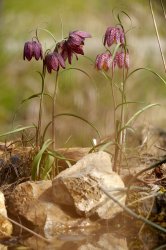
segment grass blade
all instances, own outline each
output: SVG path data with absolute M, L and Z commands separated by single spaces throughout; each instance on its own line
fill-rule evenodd
M 41 174 L 41 178 L 42 180 L 47 179 L 48 179 L 49 174 L 52 168 L 51 168 L 54 162 L 55 158 L 51 155 L 48 154 L 46 157 L 46 160 L 44 165 L 43 170 Z
M 159 78 L 166 86 L 166 80 L 157 73 L 151 69 L 147 68 L 138 68 L 134 70 L 129 74 L 128 75 L 127 79 L 136 72 L 140 70 L 146 70 L 154 74 L 158 77 L 159 77 Z
M 40 164 L 43 154 L 45 151 L 49 146 L 52 142 L 51 138 L 50 140 L 49 138 L 48 140 L 44 142 L 41 149 L 38 153 L 34 158 L 33 162 L 32 163 L 32 170 L 31 177 L 32 175 L 32 180 L 37 180 L 35 179 L 39 177 Z
M 128 121 L 125 125 L 125 127 L 129 126 L 129 124 L 143 112 L 148 109 L 155 106 L 161 106 L 158 104 L 150 104 L 146 106 L 134 114 Z
M 74 68 L 69 68 L 62 71 L 61 73 L 63 73 L 69 70 L 74 70 L 79 71 L 86 75 L 90 80 L 93 80 L 91 76 L 85 71 L 79 68 L 73 67 Z
M 21 104 L 25 103 L 25 102 L 37 97 L 40 97 L 42 94 L 42 93 L 41 91 L 40 93 L 34 94 L 27 98 L 23 100 L 22 100 Z M 49 97 L 52 98 L 52 96 L 46 93 L 43 93 L 43 96 L 44 95 Z
M 23 100 L 22 100 L 21 104 L 22 104 L 27 101 L 34 98 L 38 97 L 42 94 L 40 93 L 36 93 L 38 94 L 34 94 L 27 98 Z
M 8 135 L 9 135 L 20 132 L 24 130 L 32 128 L 37 128 L 33 125 L 29 126 L 27 126 L 18 128 L 8 132 L 0 134 L 0 138 L 1 137 Z
M 120 106 L 128 104 L 145 104 L 142 102 L 135 102 L 128 101 L 121 103 L 117 105 L 115 110 L 117 110 Z
M 99 137 L 100 138 L 101 138 L 100 134 L 96 127 L 90 122 L 84 118 L 74 114 L 70 113 L 60 113 L 62 114 L 58 114 L 53 118 L 56 118 L 62 116 L 68 116 L 77 118 L 85 122 L 86 123 L 95 130 Z M 47 132 L 47 130 L 52 123 L 52 121 L 50 121 L 45 128 L 43 134 L 43 140 L 44 140 L 46 132 Z

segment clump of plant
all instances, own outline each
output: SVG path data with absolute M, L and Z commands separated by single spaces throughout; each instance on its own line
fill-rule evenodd
M 76 31 L 70 32 L 68 37 L 63 39 L 62 41 L 56 42 L 56 41 L 53 35 L 52 36 L 55 42 L 54 50 L 48 49 L 44 52 L 41 44 L 38 37 L 38 30 L 36 30 L 36 33 L 32 40 L 25 43 L 23 53 L 23 60 L 27 59 L 29 61 L 33 58 L 38 61 L 39 59 L 42 60 L 42 69 L 39 73 L 41 77 L 41 92 L 30 97 L 28 99 L 38 96 L 40 99 L 38 117 L 38 123 L 36 129 L 36 148 L 40 149 L 34 160 L 33 164 L 32 173 L 32 178 L 36 179 L 44 178 L 52 169 L 52 176 L 56 175 L 55 174 L 55 168 L 51 167 L 54 165 L 55 166 L 55 143 L 56 139 L 55 130 L 56 107 L 56 101 L 58 85 L 59 74 L 60 70 L 66 68 L 66 62 L 68 61 L 69 64 L 72 64 L 73 57 L 74 55 L 78 61 L 78 55 L 84 55 L 84 43 L 86 38 L 90 38 L 92 36 L 88 33 L 83 31 Z M 50 95 L 52 102 L 52 119 L 50 123 L 46 127 L 44 131 L 42 131 L 43 111 L 43 103 L 44 95 Z M 46 77 L 46 73 L 50 74 L 55 72 L 55 77 L 54 90 L 52 94 L 45 93 Z M 44 137 L 48 128 L 52 124 L 52 138 L 44 142 Z M 48 147 L 52 144 L 52 152 L 48 151 Z M 47 149 L 47 154 L 43 158 L 43 154 Z M 51 33 L 48 31 L 49 35 Z M 43 171 L 42 168 L 42 164 L 43 166 Z
M 74 54 L 78 60 L 77 54 L 84 55 L 83 47 L 85 39 L 92 37 L 89 33 L 82 31 L 76 31 L 70 32 L 67 38 L 59 42 L 55 42 L 55 47 L 52 52 L 49 48 L 43 54 L 43 49 L 38 37 L 38 33 L 36 29 L 36 34 L 35 38 L 33 37 L 32 41 L 26 42 L 24 46 L 23 58 L 29 61 L 34 57 L 37 60 L 41 59 L 43 63 L 42 67 L 42 71 L 40 72 L 42 83 L 42 87 L 41 92 L 39 95 L 40 99 L 39 114 L 37 130 L 36 137 L 36 146 L 41 146 L 42 141 L 41 138 L 41 130 L 43 103 L 43 97 L 45 93 L 45 83 L 46 71 L 50 74 L 54 71 L 56 72 L 56 78 L 55 82 L 54 91 L 51 97 L 52 99 L 52 141 L 55 146 L 55 111 L 56 99 L 58 84 L 58 75 L 61 68 L 65 69 L 66 65 L 65 66 L 67 58 L 70 65 Z
M 128 76 L 129 64 L 129 51 L 127 45 L 126 37 L 124 28 L 121 22 L 116 26 L 112 27 L 113 26 L 108 27 L 105 33 L 104 38 L 103 44 L 105 47 L 105 52 L 101 54 L 97 55 L 95 64 L 97 69 L 105 71 L 104 75 L 110 82 L 113 104 L 113 123 L 115 139 L 114 143 L 115 147 L 114 156 L 114 170 L 117 171 L 117 163 L 120 147 L 124 143 L 125 139 L 125 134 L 123 129 L 125 122 L 125 114 L 126 92 L 126 81 Z M 121 108 L 119 121 L 116 113 L 118 106 L 115 93 L 115 88 L 119 88 L 121 96 L 121 103 L 120 108 Z M 122 80 L 119 86 L 116 86 L 114 79 L 115 70 L 116 66 L 122 73 Z
M 149 104 L 141 109 L 134 113 L 132 117 L 128 118 L 127 110 L 129 109 L 129 105 L 136 102 L 132 100 L 127 100 L 127 82 L 131 75 L 138 71 L 143 69 L 147 70 L 156 75 L 166 84 L 166 81 L 158 74 L 154 71 L 148 68 L 138 68 L 132 71 L 131 72 L 130 61 L 131 55 L 130 55 L 126 36 L 129 30 L 125 30 L 122 22 L 120 16 L 120 14 L 127 16 L 131 20 L 129 16 L 125 12 L 121 12 L 117 16 L 118 23 L 114 26 L 108 27 L 104 35 L 103 43 L 105 50 L 102 54 L 98 54 L 96 58 L 95 65 L 96 69 L 100 71 L 108 81 L 110 85 L 112 98 L 113 108 L 113 115 L 112 119 L 114 139 L 106 144 L 102 149 L 106 147 L 111 144 L 114 148 L 113 159 L 113 170 L 120 173 L 121 163 L 122 157 L 125 153 L 126 143 L 126 134 L 127 130 L 133 130 L 132 126 L 132 122 L 136 117 L 149 108 L 150 108 L 159 104 Z M 117 81 L 117 75 L 121 77 L 118 83 Z

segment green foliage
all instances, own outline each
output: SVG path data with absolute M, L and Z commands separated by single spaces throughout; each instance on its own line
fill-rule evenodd
M 44 166 L 44 170 L 41 174 L 42 168 L 41 161 L 42 161 L 44 154 L 48 148 L 52 143 L 52 141 L 53 140 L 50 139 L 46 140 L 43 144 L 41 148 L 37 154 L 34 158 L 32 165 L 32 170 L 31 177 L 32 175 L 32 180 L 39 180 L 41 177 L 42 176 L 45 178 L 49 172 L 50 170 L 51 164 L 53 163 L 52 159 L 53 158 L 48 155 L 47 157 L 48 157 L 46 161 L 47 162 Z
M 0 134 L 0 137 L 2 137 L 6 136 L 20 132 L 21 132 L 28 129 L 35 128 L 34 124 L 33 126 L 29 126 L 21 127 L 15 129 L 8 132 L 7 132 Z

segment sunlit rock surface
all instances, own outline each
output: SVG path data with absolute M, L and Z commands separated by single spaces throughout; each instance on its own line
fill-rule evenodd
M 8 247 L 1 244 L 0 245 L 0 249 L 3 250 L 8 250 Z
M 125 196 L 123 192 L 115 191 L 111 191 L 111 189 L 120 188 L 124 188 L 124 184 L 119 175 L 112 171 L 112 166 L 110 158 L 110 155 L 104 152 L 100 151 L 100 152 L 88 154 L 80 160 L 73 166 L 61 172 L 53 181 L 53 196 L 56 203 L 68 205 L 75 207 L 76 211 L 79 215 L 88 217 L 92 215 L 98 215 L 102 219 L 111 219 L 118 213 L 122 210 L 118 205 L 109 198 L 101 191 L 100 187 L 104 188 L 123 204 L 125 204 Z
M 12 234 L 12 224 L 8 221 L 7 216 L 7 211 L 5 205 L 5 200 L 4 195 L 0 190 L 0 237 L 9 236 Z
M 26 226 L 34 230 L 37 230 L 37 232 L 46 236 L 47 237 L 52 237 L 63 232 L 68 229 L 77 228 L 92 227 L 96 227 L 98 224 L 89 220 L 90 219 L 81 218 L 76 214 L 73 208 L 67 207 L 61 207 L 52 201 L 52 181 L 46 181 L 32 182 L 28 181 L 18 185 L 15 189 L 10 196 L 8 200 L 8 209 L 10 213 L 18 220 L 19 219 Z

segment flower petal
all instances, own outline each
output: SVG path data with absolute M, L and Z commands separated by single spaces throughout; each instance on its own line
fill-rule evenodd
M 35 41 L 32 41 L 33 49 L 33 55 L 37 61 L 38 60 L 39 60 L 40 57 L 42 60 L 43 55 L 42 54 L 42 47 L 40 43 Z
M 29 62 L 32 58 L 33 54 L 33 47 L 32 42 L 29 41 L 24 44 L 23 58 L 25 61 L 25 57 Z
M 73 35 L 70 35 L 67 41 L 68 46 L 72 47 L 73 46 L 77 45 L 78 46 L 82 44 L 83 40 L 84 39 L 79 36 L 75 34 L 71 34 Z
M 91 34 L 88 33 L 84 31 L 72 31 L 74 32 L 71 32 L 70 31 L 69 36 L 74 34 L 77 35 L 82 38 L 91 38 Z
M 59 53 L 55 52 L 54 52 L 58 60 L 60 65 L 61 65 L 62 68 L 65 68 L 65 62 L 63 58 Z

